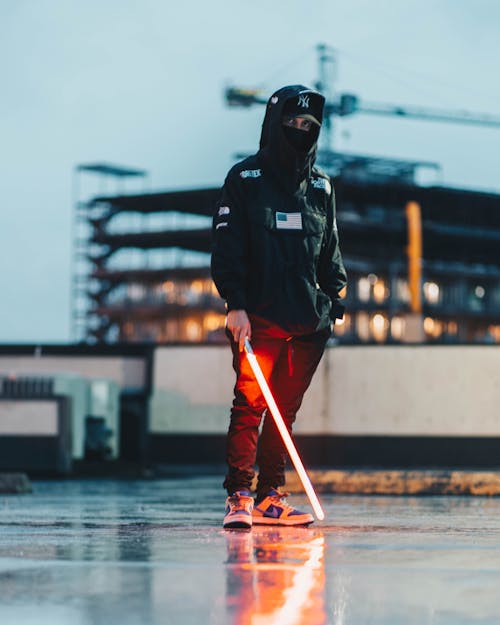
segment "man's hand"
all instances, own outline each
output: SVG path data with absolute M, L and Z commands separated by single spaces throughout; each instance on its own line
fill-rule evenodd
M 244 346 L 245 338 L 251 339 L 251 325 L 247 314 L 245 310 L 232 310 L 227 313 L 227 327 L 232 334 L 235 342 L 239 344 L 239 351 L 244 351 Z

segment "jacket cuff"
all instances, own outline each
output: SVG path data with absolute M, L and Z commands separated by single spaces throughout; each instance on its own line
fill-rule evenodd
M 330 317 L 333 322 L 337 319 L 342 319 L 344 315 L 345 308 L 346 307 L 337 300 L 333 300 L 332 303 L 332 307 L 330 313 Z
M 226 301 L 226 308 L 228 312 L 232 310 L 246 310 L 246 300 L 245 296 L 243 292 L 234 292 L 227 296 Z

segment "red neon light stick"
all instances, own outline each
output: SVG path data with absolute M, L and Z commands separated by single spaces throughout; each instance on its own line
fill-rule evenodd
M 245 340 L 245 349 L 250 365 L 261 390 L 290 457 L 312 506 L 317 518 L 322 521 L 325 517 L 323 510 L 301 460 L 296 449 L 265 378 L 247 337 Z

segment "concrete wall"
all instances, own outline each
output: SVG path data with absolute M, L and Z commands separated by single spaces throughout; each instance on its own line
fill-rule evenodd
M 346 434 L 405 435 L 500 436 L 500 346 L 441 346 L 407 347 L 388 347 L 340 348 L 330 351 L 331 369 L 327 378 L 330 382 L 331 394 L 328 415 L 328 424 L 333 431 Z M 310 406 L 319 400 L 309 397 Z
M 100 355 L 90 356 L 84 355 L 80 356 L 46 355 L 41 356 L 15 355 L 1 355 L 0 360 L 0 372 L 4 374 L 16 374 L 23 375 L 34 374 L 47 375 L 61 373 L 74 373 L 90 379 L 103 378 L 114 380 L 122 389 L 133 390 L 143 390 L 146 384 L 146 362 L 144 358 L 128 356 L 108 356 Z
M 500 436 L 500 346 L 361 346 L 357 347 L 334 347 L 328 349 L 308 391 L 298 417 L 295 430 L 298 434 L 422 436 Z M 150 415 L 150 433 L 155 434 L 177 434 L 222 433 L 226 431 L 234 381 L 229 347 L 186 347 L 158 348 L 155 353 L 153 388 Z
M 229 407 L 232 400 L 232 388 L 234 384 L 234 374 L 231 364 L 231 353 L 229 348 L 217 347 L 162 347 L 155 350 L 153 369 L 153 391 L 150 407 L 150 420 L 149 429 L 151 433 L 221 433 L 226 431 Z

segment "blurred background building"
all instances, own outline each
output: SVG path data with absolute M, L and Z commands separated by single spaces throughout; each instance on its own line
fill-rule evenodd
M 426 341 L 431 342 L 500 342 L 500 195 L 435 186 L 423 187 L 414 183 L 414 174 L 420 163 L 390 162 L 379 158 L 344 162 L 334 181 L 338 206 L 338 224 L 349 283 L 345 298 L 346 314 L 335 335 L 341 343 Z M 78 206 L 78 217 L 88 236 L 78 241 L 81 274 L 75 276 L 76 305 L 73 313 L 76 338 L 89 342 L 199 342 L 223 340 L 224 306 L 211 280 L 209 268 L 211 215 L 220 189 L 210 188 L 181 191 L 96 197 Z

